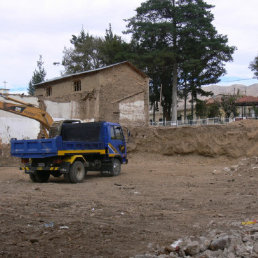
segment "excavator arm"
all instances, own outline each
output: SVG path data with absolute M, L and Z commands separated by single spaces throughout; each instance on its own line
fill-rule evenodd
M 54 121 L 53 120 L 51 116 L 45 111 L 29 103 L 26 103 L 4 95 L 0 94 L 0 96 L 7 100 L 8 100 L 19 104 L 15 104 L 13 103 L 2 101 L 0 99 L 0 110 L 3 110 L 9 112 L 26 117 L 39 121 L 42 126 L 44 133 L 44 134 L 47 139 L 49 137 L 49 133 L 47 132 L 51 129 L 50 128 Z

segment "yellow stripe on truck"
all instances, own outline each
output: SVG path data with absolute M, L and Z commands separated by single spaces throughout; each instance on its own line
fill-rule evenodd
M 105 149 L 100 149 L 102 150 L 66 150 L 58 151 L 58 156 L 64 156 L 66 154 L 83 154 L 98 153 L 104 155 L 105 153 Z
M 110 148 L 115 152 L 113 153 L 118 153 L 118 152 L 114 146 L 110 143 L 108 144 Z
M 81 155 L 72 155 L 74 156 L 69 156 L 64 159 L 64 161 L 69 163 L 72 164 L 75 160 L 79 158 L 84 160 L 86 162 L 85 158 Z

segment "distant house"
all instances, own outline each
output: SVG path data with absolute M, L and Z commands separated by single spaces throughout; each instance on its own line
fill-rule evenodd
M 97 69 L 64 76 L 50 80 L 44 82 L 36 85 L 35 94 L 42 102 L 46 109 L 54 118 L 79 119 L 86 121 L 105 121 L 118 122 L 124 124 L 147 124 L 149 120 L 149 77 L 130 63 L 128 61 L 116 64 Z
M 250 96 L 244 96 L 240 98 L 239 97 L 236 101 L 236 105 L 240 108 L 238 108 L 240 118 L 241 117 L 253 117 L 257 116 L 258 106 L 258 97 Z

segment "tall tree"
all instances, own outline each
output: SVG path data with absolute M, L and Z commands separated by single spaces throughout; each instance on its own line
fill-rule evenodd
M 39 59 L 37 62 L 37 67 L 34 71 L 32 77 L 32 78 L 29 83 L 28 90 L 27 88 L 29 95 L 33 96 L 35 91 L 35 87 L 34 85 L 36 84 L 44 81 L 46 76 L 46 72 L 43 66 L 44 63 L 42 59 L 42 54 L 41 56 L 40 54 Z
M 111 24 L 109 24 L 109 28 L 106 31 L 105 36 L 100 46 L 100 56 L 101 60 L 104 65 L 109 65 L 127 60 L 129 58 L 130 48 L 129 44 L 128 44 L 119 36 L 113 33 Z
M 212 23 L 214 17 L 210 10 L 213 6 L 209 5 L 202 0 L 148 0 L 136 9 L 137 14 L 128 21 L 126 33 L 132 33 L 132 41 L 137 43 L 140 55 L 142 54 L 142 61 L 150 59 L 153 60 L 145 63 L 145 69 L 149 76 L 153 76 L 151 72 L 154 65 L 158 66 L 159 70 L 163 69 L 163 74 L 170 74 L 170 78 L 165 87 L 171 87 L 169 93 L 173 95 L 166 98 L 171 100 L 165 104 L 172 106 L 172 121 L 177 120 L 177 113 L 176 109 L 177 103 L 177 93 L 179 82 L 190 88 L 184 93 L 191 92 L 193 96 L 197 89 L 201 92 L 201 85 L 210 83 L 216 81 L 225 71 L 224 66 L 224 62 L 231 61 L 235 48 L 227 46 L 227 37 L 218 34 Z M 217 64 L 219 66 L 214 74 L 212 71 Z M 162 75 L 160 81 L 163 81 Z
M 229 118 L 231 115 L 235 117 L 236 116 L 238 115 L 237 107 L 236 105 L 236 101 L 238 97 L 234 95 L 225 95 L 224 97 L 223 95 L 221 102 L 221 106 L 223 110 L 225 113 L 226 118 Z
M 98 37 L 94 37 L 85 32 L 83 28 L 78 36 L 72 34 L 72 38 L 70 41 L 73 47 L 69 48 L 65 48 L 63 52 L 64 54 L 62 64 L 65 68 L 65 74 L 68 74 L 80 72 L 97 68 L 103 66 L 100 56 L 100 46 L 102 42 L 102 39 Z
M 254 60 L 254 61 L 251 62 L 249 68 L 254 72 L 255 78 L 257 78 L 258 80 L 258 56 L 256 56 Z
M 83 28 L 78 36 L 72 34 L 72 39 L 70 40 L 72 47 L 64 49 L 63 53 L 64 53 L 62 64 L 65 68 L 65 74 L 75 73 L 98 68 L 119 62 L 124 61 L 129 58 L 128 54 L 130 50 L 129 45 L 119 36 L 113 33 L 111 25 L 109 25 L 104 38 L 93 36 L 85 32 Z

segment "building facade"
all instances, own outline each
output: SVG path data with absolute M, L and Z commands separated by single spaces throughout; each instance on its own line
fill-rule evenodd
M 118 122 L 122 124 L 148 124 L 149 118 L 149 78 L 144 73 L 128 62 L 123 62 L 98 69 L 65 76 L 44 82 L 36 85 L 35 96 L 39 98 L 41 104 L 52 117 L 66 119 L 80 119 L 84 121 L 103 121 Z

